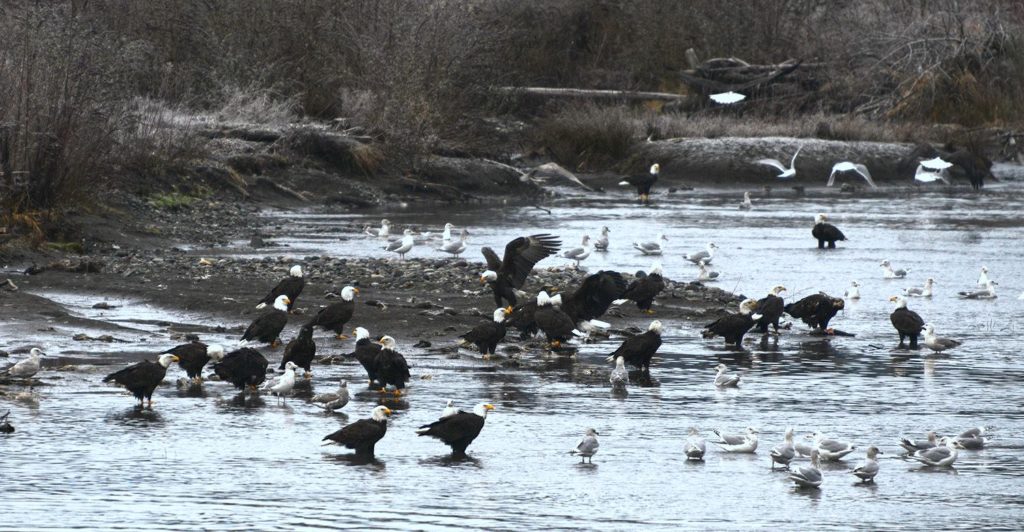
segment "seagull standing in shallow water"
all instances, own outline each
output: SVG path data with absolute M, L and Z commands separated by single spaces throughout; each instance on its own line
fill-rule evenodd
M 811 435 L 814 441 L 815 449 L 819 452 L 821 459 L 828 461 L 837 461 L 854 451 L 856 447 L 847 442 L 842 441 L 829 438 L 824 434 L 820 432 L 816 432 Z
M 689 461 L 690 460 L 701 461 L 706 451 L 706 444 L 704 439 L 699 435 L 699 431 L 694 427 L 689 428 L 689 436 L 684 445 L 684 453 Z
M 579 270 L 579 263 L 589 257 L 592 251 L 590 243 L 590 235 L 584 235 L 581 242 L 581 246 L 563 251 L 563 257 L 567 258 L 574 261 L 574 268 Z
M 793 156 L 789 168 L 784 167 L 782 163 L 775 159 L 761 159 L 754 162 L 757 164 L 761 164 L 771 166 L 778 169 L 781 173 L 776 177 L 782 179 L 794 178 L 796 174 L 795 161 L 803 146 L 799 146 Z
M 628 376 L 628 372 L 625 367 L 624 363 L 625 363 L 623 356 L 618 356 L 615 360 L 616 365 L 610 375 L 610 381 L 614 389 L 622 389 L 626 387 L 629 381 Z
M 872 445 L 867 448 L 866 455 L 866 459 L 850 472 L 858 477 L 864 483 L 874 482 L 874 478 L 879 471 L 879 465 L 876 459 L 878 454 L 885 454 L 876 447 Z
M 414 237 L 411 229 L 405 229 L 402 239 L 390 242 L 383 248 L 387 251 L 393 252 L 398 254 L 403 261 L 406 254 L 411 250 L 414 245 Z
M 450 254 L 454 257 L 458 257 L 467 248 L 466 241 L 468 236 L 468 232 L 464 227 L 461 232 L 459 240 L 455 241 L 448 239 L 443 244 L 438 250 Z
M 716 428 L 713 432 L 719 437 L 719 441 L 714 442 L 726 452 L 741 453 L 755 453 L 758 443 L 758 431 L 752 427 L 748 427 L 746 434 L 738 435 L 734 435 L 724 434 Z
M 981 268 L 981 272 L 978 279 L 977 284 L 979 286 L 986 286 L 990 281 L 988 274 L 988 268 L 984 264 Z
M 935 352 L 940 352 L 960 346 L 961 342 L 953 339 L 940 337 L 936 336 L 934 325 L 930 324 L 926 324 L 924 328 L 924 338 L 923 342 L 925 346 L 931 349 Z
M 592 456 L 598 451 L 599 445 L 597 438 L 598 432 L 592 428 L 588 428 L 582 440 L 576 445 L 576 447 L 569 451 L 570 454 L 578 455 L 581 456 L 581 464 L 589 460 L 592 464 Z
M 868 184 L 871 188 L 876 189 L 878 188 L 872 179 L 870 173 L 865 165 L 851 162 L 849 161 L 845 161 L 834 164 L 833 168 L 826 185 L 828 187 L 833 186 L 835 179 L 836 173 L 843 173 L 851 171 L 855 172 L 860 175 Z
M 0 373 L 14 378 L 23 379 L 28 379 L 36 375 L 41 370 L 41 362 L 40 357 L 46 354 L 38 348 L 31 348 L 29 357 L 7 368 Z
M 739 209 L 744 210 L 748 210 L 752 209 L 752 203 L 749 192 L 745 191 L 743 195 L 743 201 L 739 205 Z
M 601 230 L 600 235 L 594 242 L 594 249 L 597 251 L 607 251 L 609 244 L 609 240 L 608 236 L 610 231 L 607 226 L 603 226 Z
M 793 428 L 788 428 L 784 436 L 784 442 L 770 451 L 770 455 L 772 464 L 771 468 L 774 470 L 774 464 L 780 464 L 788 470 L 790 463 L 796 455 L 796 451 L 793 442 Z
M 799 486 L 805 488 L 817 488 L 823 483 L 823 477 L 819 467 L 819 450 L 816 448 L 811 451 L 811 466 L 800 466 L 797 470 L 790 473 L 789 479 L 794 481 Z
M 994 286 L 998 284 L 994 281 L 988 279 L 984 290 L 970 291 L 964 291 L 958 292 L 959 296 L 964 299 L 993 299 L 997 298 Z
M 851 286 L 847 289 L 844 295 L 848 299 L 852 300 L 856 300 L 860 299 L 860 294 L 859 289 L 860 285 L 858 281 L 855 280 L 851 282 Z
M 888 279 L 905 278 L 907 274 L 912 270 L 908 269 L 893 269 L 889 260 L 885 259 L 886 260 L 881 261 L 880 265 L 884 270 L 884 278 Z
M 934 279 L 930 277 L 926 279 L 924 287 L 920 288 L 916 287 L 908 288 L 904 289 L 904 295 L 912 297 L 921 297 L 930 298 L 933 294 L 933 289 Z
M 644 255 L 662 255 L 662 249 L 661 242 L 668 242 L 667 238 L 663 233 L 659 233 L 654 241 L 640 242 L 634 242 L 633 247 L 638 250 Z
M 691 254 L 687 254 L 684 258 L 689 261 L 695 264 L 702 262 L 706 264 L 710 264 L 714 257 L 715 252 L 719 247 L 713 242 L 709 242 L 707 245 L 705 250 Z
M 717 372 L 714 382 L 716 387 L 738 387 L 740 380 L 740 376 L 736 374 L 727 375 L 726 373 L 728 370 L 727 365 L 719 363 L 715 368 Z

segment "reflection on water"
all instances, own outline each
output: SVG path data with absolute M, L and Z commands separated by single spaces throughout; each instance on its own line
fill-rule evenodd
M 570 243 L 606 224 L 612 228 L 611 251 L 584 260 L 584 268 L 630 271 L 650 266 L 650 259 L 631 252 L 631 242 L 663 229 L 671 239 L 662 260 L 669 278 L 689 281 L 697 269 L 680 257 L 714 240 L 721 250 L 712 263 L 722 274 L 720 287 L 759 297 L 777 283 L 789 287 L 789 300 L 822 290 L 838 296 L 856 278 L 863 294 L 832 321 L 852 337 L 813 337 L 800 322 L 777 337 L 750 335 L 740 349 L 700 339 L 701 322 L 683 322 L 658 309 L 665 328 L 664 344 L 648 375 L 632 370 L 627 391 L 612 391 L 604 358 L 622 341 L 619 336 L 580 346 L 574 355 L 548 355 L 526 349 L 519 356 L 541 363 L 540 369 L 518 369 L 412 349 L 417 364 L 406 395 L 396 397 L 369 390 L 357 363 L 318 366 L 313 382 L 298 381 L 299 395 L 280 402 L 272 396 L 242 393 L 219 381 L 178 390 L 176 366 L 155 394 L 153 411 L 132 407 L 133 398 L 99 384 L 103 371 L 61 372 L 34 409 L 0 396 L 19 432 L 0 440 L 3 463 L 0 492 L 16 505 L 18 521 L 5 521 L 0 528 L 67 527 L 95 528 L 140 527 L 223 530 L 245 528 L 321 529 L 354 528 L 601 529 L 841 528 L 863 524 L 866 516 L 893 516 L 918 528 L 1018 526 L 1024 462 L 1023 370 L 1018 353 L 1024 302 L 1011 297 L 1023 290 L 1020 195 L 997 186 L 983 194 L 915 193 L 901 200 L 850 197 L 756 198 L 753 212 L 736 210 L 739 194 L 658 196 L 656 208 L 639 209 L 619 201 L 624 194 L 556 203 L 550 216 L 534 209 L 469 209 L 449 213 L 449 221 L 472 230 L 469 258 L 478 259 L 480 245 L 498 245 L 525 232 L 553 231 Z M 384 256 L 377 241 L 348 230 L 382 216 L 270 214 L 287 222 L 287 246 L 274 251 L 293 255 Z M 845 462 L 823 464 L 824 484 L 817 490 L 796 489 L 783 472 L 772 474 L 767 454 L 791 425 L 801 437 L 815 429 L 858 446 Z M 890 296 L 935 276 L 936 296 L 909 302 L 944 335 L 965 341 L 945 355 L 894 349 L 898 340 L 889 322 Z M 925 468 L 900 456 L 898 436 L 922 437 L 928 429 L 951 435 L 975 425 L 987 425 L 996 437 L 984 451 L 961 451 L 955 469 Z M 435 421 L 449 398 L 466 410 L 485 400 L 496 406 L 466 459 L 453 459 L 440 441 L 415 435 L 416 427 Z M 371 460 L 336 446 L 320 447 L 323 436 L 366 416 L 377 403 L 396 411 Z M 760 449 L 754 455 L 726 455 L 710 443 L 709 429 L 741 430 L 749 425 L 760 429 Z M 852 240 L 835 252 L 818 252 L 808 232 L 816 212 L 827 212 Z M 353 399 L 333 416 L 303 400 L 319 388 L 334 390 L 339 377 L 350 380 Z M 988 302 L 958 300 L 956 291 L 972 287 L 983 263 L 1007 296 Z M 849 471 L 872 443 L 886 452 L 875 484 L 860 485 Z M 152 335 L 132 312 L 137 308 L 146 320 L 160 320 L 162 311 L 119 300 L 108 317 Z M 599 430 L 601 446 L 592 466 L 567 453 L 587 426 Z M 685 461 L 681 450 L 690 426 L 700 427 L 709 441 L 705 462 Z M 711 384 L 719 361 L 742 375 L 740 388 L 720 391 Z M 386 213 L 395 223 L 439 227 L 435 213 Z M 877 263 L 884 257 L 913 270 L 907 280 L 884 281 Z M 615 328 L 646 327 L 648 320 L 629 308 L 610 320 Z M 95 299 L 68 300 L 85 316 Z M 202 322 L 206 318 L 181 315 L 174 320 Z M 351 347 L 324 337 L 330 349 Z M 415 248 L 411 256 L 433 256 L 425 248 Z

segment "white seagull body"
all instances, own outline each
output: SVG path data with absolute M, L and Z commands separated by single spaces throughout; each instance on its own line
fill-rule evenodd
M 954 464 L 958 456 L 957 444 L 955 439 L 945 439 L 944 445 L 917 451 L 910 455 L 909 457 L 920 462 L 929 467 L 949 467 Z
M 718 364 L 716 367 L 717 373 L 713 383 L 717 387 L 738 387 L 740 380 L 740 376 L 737 374 L 725 374 L 729 370 L 725 364 Z
M 273 394 L 281 397 L 292 392 L 296 382 L 295 370 L 298 366 L 292 362 L 287 362 L 284 374 L 280 377 L 268 383 L 267 389 Z
M 699 269 L 698 280 L 703 282 L 716 281 L 719 276 L 719 272 L 712 271 L 709 269 L 704 261 L 700 261 L 698 264 Z
M 994 286 L 999 284 L 989 279 L 984 290 L 972 291 L 962 291 L 957 294 L 964 299 L 995 299 L 997 296 Z
M 905 296 L 916 297 L 923 297 L 928 298 L 932 297 L 934 280 L 933 278 L 927 278 L 923 287 L 919 288 L 918 287 L 906 288 L 903 291 Z
M 846 291 L 844 295 L 848 299 L 852 300 L 856 300 L 860 299 L 860 294 L 859 289 L 860 285 L 858 281 L 852 281 L 850 287 Z
M 875 477 L 878 473 L 880 468 L 876 458 L 878 454 L 884 454 L 876 446 L 869 446 L 866 452 L 866 459 L 850 472 L 859 478 L 863 482 L 873 482 Z
M 881 261 L 880 265 L 884 270 L 884 279 L 890 279 L 905 278 L 907 274 L 912 270 L 908 269 L 893 269 L 888 259 Z
M 979 286 L 986 286 L 990 281 L 988 274 L 988 268 L 984 264 L 981 268 L 981 272 L 978 279 L 977 284 Z
M 699 431 L 695 428 L 691 428 L 689 432 L 689 436 L 684 445 L 684 453 L 688 460 L 694 460 L 696 461 L 703 460 L 703 457 L 706 452 L 706 441 L 699 435 Z
M 758 443 L 758 431 L 752 427 L 748 427 L 746 434 L 738 435 L 733 435 L 725 434 L 715 428 L 714 433 L 719 437 L 719 441 L 714 442 L 726 452 L 741 453 L 755 453 Z
M 36 375 L 41 370 L 41 362 L 40 357 L 46 355 L 38 348 L 31 348 L 29 358 L 20 361 L 4 370 L 2 374 L 15 378 L 24 379 L 28 379 Z
M 785 433 L 784 438 L 784 442 L 778 446 L 774 447 L 770 452 L 770 456 L 772 461 L 772 470 L 775 464 L 779 464 L 788 469 L 790 462 L 796 457 L 796 451 L 793 442 L 793 429 L 789 428 Z
M 761 164 L 771 166 L 777 169 L 781 172 L 777 177 L 781 179 L 786 179 L 795 177 L 796 173 L 795 165 L 795 161 L 803 146 L 800 146 L 793 155 L 789 168 L 785 167 L 781 162 L 775 159 L 761 159 L 754 162 L 757 164 Z
M 465 251 L 467 246 L 466 241 L 468 236 L 468 232 L 466 229 L 462 229 L 459 240 L 455 241 L 448 239 L 445 242 L 438 250 L 450 254 L 454 257 L 458 257 L 461 253 Z
M 749 192 L 745 190 L 743 197 L 743 201 L 739 205 L 739 209 L 744 210 L 748 210 L 752 209 L 752 203 Z
M 855 447 L 849 443 L 829 438 L 824 434 L 816 431 L 812 436 L 815 444 L 815 448 L 819 453 L 821 459 L 827 461 L 838 461 L 855 450 Z
M 619 389 L 625 388 L 629 384 L 628 373 L 624 365 L 624 357 L 618 356 L 615 360 L 616 366 L 612 371 L 609 378 L 610 382 L 614 388 Z
M 595 429 L 591 428 L 586 431 L 584 436 L 577 445 L 577 446 L 568 452 L 572 454 L 581 456 L 581 463 L 589 458 L 592 463 L 592 456 L 598 451 L 599 445 L 597 438 L 598 433 Z
M 714 257 L 715 252 L 718 248 L 716 244 L 710 241 L 707 245 L 705 250 L 691 254 L 686 254 L 685 259 L 695 264 L 702 262 L 706 264 L 710 264 Z
M 607 226 L 603 226 L 601 230 L 600 236 L 594 241 L 594 249 L 598 251 L 607 251 L 609 244 L 609 240 L 608 236 L 610 231 Z
M 663 241 L 667 242 L 668 240 L 664 234 L 660 233 L 654 241 L 642 242 L 634 242 L 633 247 L 638 250 L 644 255 L 662 255 L 662 249 L 661 242 Z
M 709 95 L 709 98 L 716 103 L 726 105 L 734 104 L 746 99 L 746 95 L 730 91 L 722 93 L 718 93 Z
M 879 187 L 874 183 L 868 170 L 865 165 L 846 161 L 845 161 L 834 164 L 826 186 L 831 187 L 834 183 L 836 174 L 852 171 L 857 173 L 874 189 Z
M 929 170 L 922 164 L 915 169 L 914 180 L 923 183 L 929 183 L 940 180 L 947 184 L 950 184 L 948 171 L 944 169 L 938 170 Z
M 575 268 L 579 269 L 579 263 L 589 257 L 592 251 L 592 248 L 590 244 L 590 235 L 584 235 L 581 242 L 581 246 L 563 251 L 563 257 L 573 260 Z
M 802 466 L 791 472 L 788 478 L 793 481 L 799 486 L 805 488 L 818 488 L 823 482 L 822 472 L 818 469 L 819 465 L 819 452 L 816 448 L 811 451 L 811 466 Z
M 405 256 L 414 246 L 414 237 L 412 232 L 409 228 L 404 231 L 404 236 L 399 240 L 390 242 L 384 247 L 385 251 L 393 252 L 397 254 L 404 260 Z
M 457 414 L 461 411 L 455 406 L 454 400 L 448 400 L 445 407 L 442 412 L 441 419 L 443 419 Z
M 926 324 L 924 330 L 924 345 L 936 352 L 940 352 L 960 346 L 962 344 L 960 341 L 948 338 L 938 337 L 935 333 L 934 325 L 930 324 Z

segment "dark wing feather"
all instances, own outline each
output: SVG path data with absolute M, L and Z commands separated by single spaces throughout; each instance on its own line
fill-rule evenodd
M 481 251 L 485 258 L 487 265 L 488 270 L 492 271 L 497 272 L 501 269 L 502 263 L 500 259 L 494 251 L 489 247 L 483 247 Z
M 621 274 L 611 271 L 600 271 L 597 273 L 586 277 L 577 290 L 567 298 L 562 307 L 563 311 L 576 323 L 582 320 L 587 320 L 599 318 L 605 313 L 613 301 L 620 298 L 626 290 L 627 285 Z
M 506 245 L 504 257 L 498 273 L 508 276 L 515 288 L 521 288 L 530 272 L 539 261 L 556 253 L 561 246 L 561 242 L 557 237 L 547 234 L 539 234 L 526 237 L 520 237 L 511 241 Z

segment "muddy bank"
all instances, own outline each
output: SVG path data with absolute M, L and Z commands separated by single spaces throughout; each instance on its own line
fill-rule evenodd
M 12 277 L 20 289 L 0 295 L 0 319 L 13 329 L 0 346 L 2 350 L 19 353 L 50 335 L 65 337 L 84 334 L 82 341 L 110 341 L 106 355 L 97 359 L 78 356 L 73 352 L 47 360 L 46 364 L 59 366 L 76 362 L 107 363 L 151 357 L 153 338 L 137 341 L 138 334 L 119 325 L 77 316 L 42 295 L 71 292 L 92 297 L 99 306 L 111 299 L 125 298 L 170 311 L 167 320 L 151 320 L 161 338 L 183 340 L 185 334 L 224 334 L 237 338 L 260 312 L 254 305 L 296 262 L 277 258 L 204 260 L 184 252 L 155 250 L 95 258 L 103 264 L 101 273 L 82 274 L 48 270 L 37 275 Z M 491 316 L 493 303 L 491 292 L 478 281 L 484 264 L 462 260 L 418 260 L 343 259 L 314 256 L 301 259 L 307 282 L 281 339 L 288 341 L 317 310 L 333 301 L 330 294 L 349 284 L 360 288 L 356 313 L 347 330 L 363 325 L 375 335 L 391 334 L 407 349 L 413 347 L 457 356 L 457 337 Z M 668 281 L 666 289 L 657 300 L 657 319 L 710 320 L 725 308 L 733 308 L 738 297 L 717 288 L 691 283 Z M 586 274 L 568 269 L 538 269 L 527 285 L 529 293 L 546 286 L 572 292 Z M 528 366 L 530 359 L 519 354 L 542 352 L 539 341 L 518 342 L 518 332 L 511 332 L 494 363 Z M 611 310 L 604 319 L 614 322 L 613 333 L 645 328 L 651 319 L 629 304 Z M 326 357 L 351 351 L 351 343 L 325 338 L 319 341 L 318 355 Z M 175 311 L 209 317 L 199 322 L 180 322 L 170 315 Z M 99 339 L 102 332 L 114 338 Z

